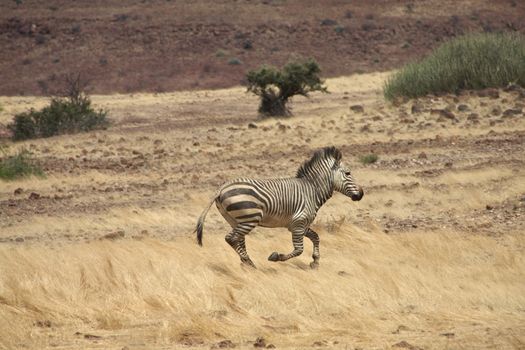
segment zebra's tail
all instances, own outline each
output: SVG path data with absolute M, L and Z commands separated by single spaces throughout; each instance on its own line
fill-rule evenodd
M 216 200 L 220 193 L 216 193 L 216 194 L 205 209 L 201 214 L 199 217 L 196 228 L 194 232 L 196 232 L 197 241 L 200 246 L 202 246 L 202 241 L 203 229 L 205 218 L 211 206 L 215 200 Z

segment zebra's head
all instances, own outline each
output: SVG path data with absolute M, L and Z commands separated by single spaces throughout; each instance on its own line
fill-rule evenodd
M 349 197 L 354 201 L 358 201 L 361 200 L 364 194 L 363 189 L 358 185 L 356 183 L 351 174 L 350 170 L 343 165 L 341 164 L 334 169 L 334 190 L 335 190 Z

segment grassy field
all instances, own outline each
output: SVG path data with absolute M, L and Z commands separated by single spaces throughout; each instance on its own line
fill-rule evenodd
M 422 99 L 397 106 L 384 102 L 381 88 L 389 73 L 374 73 L 327 80 L 331 94 L 313 94 L 311 99 L 298 98 L 293 100 L 294 118 L 257 120 L 257 100 L 240 87 L 225 90 L 148 94 L 93 96 L 94 105 L 108 110 L 114 124 L 107 130 L 10 144 L 10 152 L 26 147 L 38 159 L 47 177 L 0 182 L 0 348 L 139 349 L 208 348 L 232 343 L 238 348 L 253 348 L 257 338 L 282 349 L 329 347 L 347 349 L 415 349 L 476 348 L 519 349 L 525 347 L 525 221 L 525 120 L 523 112 L 507 113 L 507 109 L 520 110 L 521 91 L 499 91 L 499 97 L 480 97 L 475 94 Z M 284 229 L 256 229 L 247 239 L 247 248 L 258 269 L 242 269 L 235 253 L 223 241 L 229 227 L 213 207 L 204 228 L 204 247 L 198 247 L 192 232 L 198 216 L 221 182 L 240 176 L 260 177 L 291 176 L 315 149 L 330 144 L 338 146 L 366 196 L 358 203 L 336 194 L 321 210 L 313 227 L 321 236 L 321 264 L 319 270 L 309 270 L 311 247 L 308 243 L 304 255 L 283 264 L 266 261 L 270 252 L 291 250 L 290 234 Z M 48 101 L 35 97 L 0 97 L 0 123 L 6 124 L 14 113 L 43 106 Z M 361 163 L 361 157 L 372 154 L 379 156 L 374 163 Z

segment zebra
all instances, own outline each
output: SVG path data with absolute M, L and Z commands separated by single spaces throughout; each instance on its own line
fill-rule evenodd
M 267 258 L 271 262 L 284 261 L 302 254 L 303 250 L 303 237 L 309 238 L 313 244 L 313 260 L 310 264 L 311 268 L 318 268 L 320 257 L 319 246 L 320 240 L 318 234 L 309 227 L 314 220 L 320 207 L 332 196 L 334 191 L 340 192 L 355 201 L 361 200 L 364 193 L 362 188 L 356 184 L 349 169 L 341 163 L 342 154 L 336 147 L 326 147 L 316 151 L 310 159 L 302 164 L 293 178 L 284 178 L 262 179 L 241 178 L 230 181 L 221 186 L 200 216 L 195 230 L 198 244 L 202 246 L 203 227 L 205 218 L 214 201 L 219 211 L 232 228 L 232 231 L 225 236 L 225 240 L 238 254 L 242 263 L 255 268 L 255 265 L 247 253 L 245 242 L 245 236 L 257 226 L 272 228 L 277 227 L 285 227 L 292 233 L 293 251 L 287 255 L 274 252 Z

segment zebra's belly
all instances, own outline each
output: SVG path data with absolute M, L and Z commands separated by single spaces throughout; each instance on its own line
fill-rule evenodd
M 292 219 L 286 216 L 277 216 L 263 215 L 262 219 L 259 225 L 259 226 L 271 228 L 278 227 L 288 227 L 290 223 L 291 220 Z

